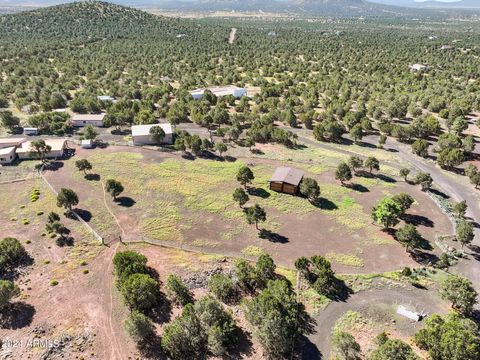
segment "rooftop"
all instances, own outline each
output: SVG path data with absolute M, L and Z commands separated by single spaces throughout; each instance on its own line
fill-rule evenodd
M 191 94 L 198 93 L 202 93 L 207 90 L 208 90 L 215 94 L 220 93 L 226 93 L 231 92 L 237 90 L 244 90 L 244 88 L 239 87 L 232 85 L 227 85 L 225 86 L 215 86 L 204 88 L 200 88 L 190 91 Z
M 273 182 L 280 182 L 287 183 L 289 184 L 298 186 L 302 179 L 304 175 L 304 172 L 300 170 L 289 167 L 278 167 L 275 171 L 270 180 L 268 181 Z
M 68 139 L 59 138 L 61 139 L 44 139 L 45 143 L 51 147 L 51 151 L 59 151 L 63 149 L 67 140 Z M 17 153 L 24 153 L 31 152 L 32 150 L 31 145 L 31 141 L 27 141 L 22 144 L 22 146 L 17 148 Z
M 103 121 L 104 118 L 106 114 L 102 114 L 74 114 L 71 118 L 72 121 Z
M 139 125 L 133 125 L 131 129 L 132 131 L 132 136 L 141 136 L 150 135 L 150 129 L 155 126 L 160 126 L 166 134 L 173 134 L 172 126 L 170 124 L 166 123 L 157 123 L 159 124 Z
M 17 145 L 17 146 L 26 141 L 26 138 L 18 138 L 10 137 L 8 138 L 0 138 L 0 147 L 7 147 Z
M 14 146 L 10 146 L 12 147 L 1 148 L 0 151 L 0 156 L 4 155 L 8 155 L 14 150 L 15 150 L 16 147 Z

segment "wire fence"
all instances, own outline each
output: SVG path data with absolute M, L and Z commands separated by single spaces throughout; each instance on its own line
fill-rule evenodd
M 38 177 L 38 173 L 32 169 L 15 166 L 0 166 L 0 184 L 5 184 L 29 180 Z

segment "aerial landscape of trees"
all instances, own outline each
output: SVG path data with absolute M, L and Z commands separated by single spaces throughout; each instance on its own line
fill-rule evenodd
M 461 180 L 476 194 L 480 184 L 476 147 L 480 107 L 480 27 L 472 20 L 392 18 L 262 18 L 205 17 L 189 19 L 163 16 L 103 2 L 88 1 L 0 16 L 0 136 L 19 135 L 24 127 L 36 127 L 39 134 L 28 142 L 36 170 L 26 161 L 4 169 L 29 172 L 30 177 L 17 182 L 37 181 L 55 192 L 32 212 L 32 227 L 26 216 L 18 227 L 14 209 L 5 215 L 6 230 L 15 234 L 0 241 L 0 322 L 12 314 L 17 302 L 37 295 L 21 273 L 39 269 L 38 279 L 50 271 L 77 278 L 77 265 L 92 262 L 93 271 L 103 269 L 101 281 L 78 280 L 79 288 L 100 286 L 108 290 L 106 303 L 109 332 L 115 333 L 118 321 L 140 352 L 130 357 L 183 359 L 246 358 L 251 355 L 271 359 L 299 358 L 315 334 L 314 318 L 322 320 L 322 311 L 349 306 L 350 296 L 388 289 L 385 314 L 371 316 L 383 326 L 375 329 L 371 319 L 347 318 L 343 328 L 327 317 L 328 332 L 320 327 L 315 335 L 336 359 L 415 360 L 425 355 L 434 360 L 479 360 L 477 286 L 462 271 L 478 258 L 473 198 L 459 197 Z M 442 311 L 419 315 L 426 320 L 402 333 L 390 330 L 402 322 L 389 313 L 405 298 Z M 292 195 L 274 191 L 268 181 L 274 167 L 295 166 L 303 174 Z M 246 97 L 218 96 L 206 89 L 201 99 L 193 99 L 192 89 L 228 84 L 248 89 Z M 104 127 L 73 128 L 71 114 L 105 114 Z M 131 125 L 151 125 L 148 135 L 155 143 L 148 147 L 132 147 Z M 65 157 L 51 160 L 49 139 L 56 137 L 68 138 Z M 400 268 L 372 272 L 370 265 L 396 257 Z M 19 191 L 16 195 L 37 200 L 40 193 L 37 188 L 32 192 Z M 39 248 L 54 259 L 55 267 L 47 267 L 51 260 L 39 258 Z M 227 42 L 232 26 L 236 30 L 234 43 Z M 83 140 L 90 140 L 97 148 L 83 148 Z M 15 210 L 24 215 L 25 205 L 15 203 Z M 378 305 L 373 296 L 361 306 Z M 37 240 L 35 252 L 23 246 Z M 105 246 L 92 245 L 91 234 Z M 439 218 L 427 216 L 432 207 Z M 166 135 L 170 124 L 173 129 L 172 139 Z M 124 194 L 135 193 L 135 201 Z

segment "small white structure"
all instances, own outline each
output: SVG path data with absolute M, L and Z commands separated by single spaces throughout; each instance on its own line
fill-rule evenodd
M 428 69 L 428 66 L 424 64 L 422 64 L 416 63 L 418 64 L 414 64 L 409 66 L 411 70 L 416 71 L 424 71 Z
M 441 50 L 450 50 L 454 48 L 450 45 L 442 45 L 440 49 Z
M 44 139 L 46 145 L 51 146 L 51 151 L 45 154 L 45 158 L 54 159 L 63 157 L 65 151 L 67 139 Z M 21 147 L 17 147 L 16 152 L 19 159 L 33 159 L 37 158 L 37 154 L 33 151 L 30 140 L 21 144 Z
M 115 100 L 115 98 L 111 96 L 105 95 L 99 95 L 101 96 L 97 96 L 97 98 L 99 101 L 110 102 L 114 102 Z
M 85 140 L 81 140 L 81 147 L 85 149 L 92 149 L 93 147 L 93 140 L 89 139 L 83 139 Z
M 2 148 L 0 150 L 0 164 L 4 165 L 5 164 L 10 164 L 15 160 L 16 156 L 16 146 L 10 146 L 12 147 L 8 147 Z
M 24 135 L 33 136 L 39 135 L 38 134 L 38 128 L 30 127 L 25 127 L 24 129 L 23 127 L 24 133 Z
M 247 94 L 247 89 L 231 85 L 228 86 L 201 88 L 190 91 L 191 96 L 196 100 L 200 100 L 203 96 L 205 91 L 208 90 L 212 92 L 215 96 L 220 97 L 231 95 L 235 97 L 235 98 L 239 98 Z
M 103 114 L 76 114 L 71 117 L 71 121 L 73 126 L 76 127 L 83 127 L 87 125 L 92 125 L 98 127 L 102 127 L 103 125 L 103 121 L 106 114 L 102 113 Z
M 2 148 L 6 148 L 19 146 L 24 142 L 26 141 L 26 138 L 16 138 L 10 137 L 12 138 L 0 138 L 0 149 Z
M 154 140 L 150 134 L 150 129 L 155 126 L 160 126 L 163 130 L 165 134 L 161 144 L 173 144 L 173 132 L 171 124 L 161 123 L 163 124 L 139 125 L 135 125 L 131 127 L 133 143 L 135 145 L 154 145 L 158 143 Z
M 397 310 L 397 314 L 404 316 L 412 320 L 417 322 L 422 320 L 425 316 L 425 314 L 420 313 L 408 310 L 408 309 L 401 305 L 400 305 Z

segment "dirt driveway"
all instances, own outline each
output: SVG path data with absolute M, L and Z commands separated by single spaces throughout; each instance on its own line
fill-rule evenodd
M 318 347 L 320 354 L 316 353 L 313 349 L 307 349 L 303 359 L 330 359 L 331 343 L 330 334 L 337 321 L 348 311 L 355 311 L 367 316 L 372 315 L 386 313 L 386 317 L 390 317 L 389 322 L 398 334 L 408 337 L 412 336 L 421 326 L 421 322 L 416 323 L 395 314 L 396 309 L 398 305 L 402 305 L 414 308 L 418 311 L 422 311 L 431 314 L 435 313 L 442 314 L 448 312 L 448 307 L 436 296 L 432 295 L 432 292 L 411 287 L 373 289 L 362 291 L 352 295 L 344 302 L 335 302 L 331 303 L 322 311 L 316 317 L 316 333 L 309 337 L 310 341 Z M 383 321 L 388 320 L 384 318 Z

